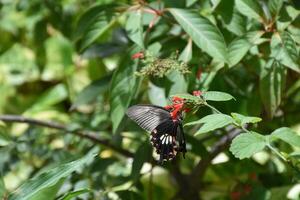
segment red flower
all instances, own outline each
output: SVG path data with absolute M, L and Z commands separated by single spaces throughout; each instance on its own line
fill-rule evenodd
M 176 104 L 177 103 L 182 103 L 183 101 L 183 99 L 179 97 L 175 96 L 174 96 L 172 100 L 172 102 Z
M 133 59 L 144 58 L 144 53 L 142 52 L 136 52 L 138 53 L 133 54 L 131 58 Z
M 240 200 L 242 196 L 242 193 L 238 191 L 234 191 L 230 193 L 230 196 L 231 200 Z
M 199 81 L 201 78 L 202 73 L 202 69 L 200 66 L 197 71 L 196 77 Z
M 199 96 L 197 97 L 201 96 L 202 92 L 199 90 L 195 91 L 193 91 L 193 95 L 195 96 Z

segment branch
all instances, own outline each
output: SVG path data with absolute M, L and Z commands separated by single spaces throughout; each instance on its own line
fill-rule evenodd
M 134 154 L 126 150 L 112 144 L 111 144 L 109 140 L 99 138 L 97 133 L 92 131 L 91 131 L 69 130 L 67 126 L 60 124 L 56 122 L 44 121 L 31 118 L 29 118 L 17 115 L 0 115 L 0 120 L 6 122 L 12 122 L 23 123 L 40 126 L 51 128 L 63 131 L 89 140 L 93 142 L 107 147 L 127 157 L 132 157 L 135 155 Z
M 207 169 L 210 165 L 212 160 L 220 153 L 229 147 L 230 144 L 234 137 L 235 137 L 241 133 L 243 131 L 239 129 L 233 129 L 232 131 L 220 138 L 220 140 L 216 142 L 212 148 L 211 149 L 208 155 L 200 160 L 190 175 L 190 179 L 193 183 L 190 185 L 194 186 L 195 189 L 199 189 L 201 182 L 202 179 Z

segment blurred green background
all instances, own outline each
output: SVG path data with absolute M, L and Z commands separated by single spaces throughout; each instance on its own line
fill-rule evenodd
M 300 134 L 300 87 L 299 70 L 300 28 L 300 6 L 298 0 L 263 0 L 259 1 L 233 0 L 132 1 L 128 0 L 0 0 L 0 120 L 0 198 L 17 200 L 86 199 L 242 199 L 258 200 L 263 199 L 299 199 L 300 190 L 298 160 L 300 144 L 297 136 L 292 145 L 279 141 L 274 144 L 284 155 L 292 155 L 289 160 L 295 168 L 291 167 L 267 149 L 253 155 L 250 159 L 238 160 L 228 150 L 231 139 L 222 143 L 223 136 L 236 130 L 234 126 L 229 126 L 193 137 L 200 125 L 185 127 L 188 151 L 185 159 L 179 157 L 174 161 L 160 165 L 156 162 L 157 156 L 150 145 L 149 135 L 124 115 L 128 107 L 133 104 L 148 103 L 163 106 L 168 104 L 170 95 L 195 91 L 215 90 L 229 93 L 235 97 L 235 101 L 213 103 L 221 112 L 229 114 L 233 112 L 263 118 L 259 124 L 249 125 L 251 129 L 265 135 L 280 127 L 289 127 Z M 156 76 L 149 74 L 139 76 L 134 73 L 146 67 L 166 68 L 166 72 Z M 195 121 L 213 112 L 202 106 L 199 112 L 185 115 L 185 122 Z M 141 51 L 146 59 L 132 59 L 133 54 Z M 182 62 L 186 63 L 190 72 L 185 74 L 180 71 Z M 160 59 L 171 59 L 171 65 L 160 64 L 167 60 Z M 197 15 L 184 13 L 196 10 Z M 29 121 L 34 118 L 41 121 Z

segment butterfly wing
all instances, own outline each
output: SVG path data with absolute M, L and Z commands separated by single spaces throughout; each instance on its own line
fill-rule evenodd
M 162 107 L 151 105 L 134 105 L 127 110 L 126 114 L 142 128 L 147 131 L 151 132 L 155 129 L 161 124 L 167 124 L 164 126 L 168 127 L 169 124 L 169 126 L 173 126 L 173 122 L 171 117 L 169 111 L 165 109 Z
M 151 105 L 136 105 L 129 108 L 126 113 L 132 120 L 136 122 L 139 126 L 147 131 L 151 132 L 151 141 L 157 152 L 160 156 L 160 163 L 164 160 L 172 160 L 177 154 L 177 152 L 182 152 L 183 156 L 186 151 L 186 147 L 184 135 L 181 120 L 173 120 L 171 116 L 169 111 L 162 107 Z

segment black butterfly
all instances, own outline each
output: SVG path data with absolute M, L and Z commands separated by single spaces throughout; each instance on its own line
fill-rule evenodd
M 127 110 L 126 114 L 142 128 L 147 131 L 151 132 L 151 140 L 152 144 L 160 156 L 160 163 L 164 160 L 172 160 L 176 156 L 178 152 L 182 152 L 184 158 L 186 151 L 186 144 L 183 130 L 182 121 L 182 116 L 180 112 L 175 118 L 171 116 L 171 111 L 163 107 L 151 105 L 134 105 Z

